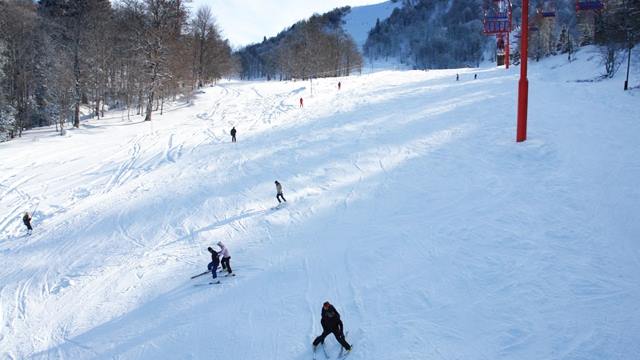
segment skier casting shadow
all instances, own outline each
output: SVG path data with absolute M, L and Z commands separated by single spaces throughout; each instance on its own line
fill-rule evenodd
M 329 334 L 333 333 L 336 339 L 346 351 L 351 351 L 351 346 L 346 342 L 343 330 L 343 324 L 340 318 L 340 315 L 334 307 L 327 300 L 323 305 L 321 316 L 321 324 L 323 328 L 323 333 L 314 340 L 313 343 L 314 348 L 325 341 L 324 340 Z
M 31 221 L 32 217 L 30 216 L 28 212 L 25 212 L 23 217 L 22 219 L 24 224 L 27 228 L 27 235 L 31 235 L 33 229 L 31 225 Z
M 286 202 L 286 200 L 283 195 L 282 185 L 276 180 L 275 182 L 277 193 L 277 199 L 279 204 L 283 201 Z M 281 200 L 279 199 L 282 199 L 282 201 Z
M 213 248 L 209 247 L 208 246 L 208 251 L 210 252 L 212 257 L 212 261 L 208 264 L 207 268 L 211 271 L 214 282 L 217 278 L 217 269 L 220 263 L 218 251 L 217 253 Z
M 228 276 L 229 275 L 233 275 L 232 270 L 230 265 L 230 261 L 231 257 L 229 252 L 225 245 L 220 241 L 216 244 L 220 247 L 220 251 L 219 254 L 220 254 L 222 258 L 221 262 L 222 270 L 227 271 Z

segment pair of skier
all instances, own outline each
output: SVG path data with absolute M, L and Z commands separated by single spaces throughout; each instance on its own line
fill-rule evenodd
M 232 275 L 232 270 L 230 265 L 230 261 L 231 257 L 229 252 L 225 245 L 220 241 L 216 244 L 220 247 L 220 251 L 217 251 L 211 247 L 208 247 L 208 250 L 211 254 L 212 260 L 207 267 L 209 271 L 211 271 L 213 279 L 217 279 L 217 269 L 220 264 L 222 265 L 222 270 L 227 271 L 228 275 Z M 220 255 L 223 258 L 220 261 Z
M 212 261 L 207 265 L 208 270 L 211 271 L 213 280 L 217 279 L 217 269 L 220 264 L 222 265 L 222 269 L 227 271 L 230 276 L 232 274 L 232 270 L 230 264 L 230 255 L 228 250 L 224 244 L 220 241 L 216 244 L 220 247 L 220 251 L 217 251 L 211 247 L 208 247 L 208 251 L 209 251 L 212 257 Z M 287 202 L 283 195 L 282 185 L 276 180 L 275 182 L 277 193 L 276 198 L 280 204 L 282 201 Z M 220 255 L 223 258 L 220 261 Z

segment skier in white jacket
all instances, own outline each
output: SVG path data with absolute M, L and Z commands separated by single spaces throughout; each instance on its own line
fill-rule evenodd
M 280 204 L 281 202 L 280 198 L 282 198 L 283 201 L 286 202 L 286 200 L 283 195 L 282 185 L 276 180 L 275 182 L 277 193 L 277 199 Z
M 232 274 L 232 270 L 230 266 L 230 258 L 231 258 L 228 250 L 224 244 L 220 241 L 216 244 L 221 248 L 220 252 L 219 252 L 222 258 L 221 263 L 222 269 L 227 271 L 229 273 L 227 274 Z

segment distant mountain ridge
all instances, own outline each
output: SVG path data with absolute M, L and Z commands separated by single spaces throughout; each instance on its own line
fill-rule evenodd
M 343 18 L 350 10 L 349 6 L 335 9 L 322 15 L 316 14 L 307 19 L 299 21 L 281 32 L 274 37 L 264 39 L 261 43 L 250 45 L 240 50 L 236 54 L 242 67 L 240 73 L 241 79 L 254 79 L 258 78 L 275 79 L 306 79 L 312 77 L 346 76 L 355 71 L 360 71 L 363 63 L 361 52 L 351 36 L 343 28 Z
M 374 27 L 377 21 L 382 21 L 388 18 L 394 10 L 401 7 L 402 3 L 397 0 L 393 0 L 371 5 L 352 7 L 350 9 L 343 18 L 343 27 L 346 32 L 351 35 L 358 46 L 361 50 L 367 39 L 370 31 Z
M 240 76 L 244 79 L 264 78 L 273 79 L 304 78 L 308 76 L 318 77 L 348 75 L 351 71 L 359 71 L 363 62 L 361 54 L 370 31 L 375 24 L 386 19 L 402 5 L 399 0 L 391 0 L 377 4 L 362 6 L 337 8 L 321 15 L 316 14 L 308 19 L 299 21 L 273 37 L 264 39 L 261 43 L 248 45 L 235 53 L 241 66 Z

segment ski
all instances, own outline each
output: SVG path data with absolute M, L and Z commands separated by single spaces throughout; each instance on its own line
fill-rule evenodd
M 352 346 L 351 350 L 347 351 L 344 351 L 344 349 L 341 349 L 340 353 L 336 359 L 344 359 L 348 357 L 349 355 L 353 350 L 353 345 L 350 346 Z
M 198 277 L 202 276 L 211 272 L 212 271 L 205 271 L 205 272 L 192 276 L 191 279 L 194 279 Z
M 286 207 L 286 204 L 284 203 L 282 203 L 274 207 L 269 208 L 273 211 L 278 210 Z
M 327 351 L 325 346 L 324 341 L 321 345 L 326 359 L 330 359 L 330 356 Z
M 194 286 L 199 287 L 203 286 L 214 285 L 221 284 L 221 281 L 216 279 L 214 280 L 209 282 L 201 283 L 194 284 Z
M 351 349 L 349 351 L 345 351 L 344 348 L 341 348 L 340 352 L 336 358 L 338 360 L 340 359 L 344 359 L 348 357 L 349 355 L 353 350 L 353 344 L 349 344 L 351 345 Z
M 345 359 L 353 350 L 353 343 L 350 343 L 351 347 L 352 348 L 348 351 L 345 351 L 343 347 L 341 347 L 340 352 L 336 358 L 336 360 L 338 360 Z M 344 335 L 346 341 L 346 339 L 349 333 L 349 331 L 347 331 Z
M 201 273 L 190 277 L 192 278 L 190 279 L 194 279 L 207 274 L 211 273 L 211 270 L 207 270 L 207 271 Z M 219 272 L 221 268 L 219 266 L 217 270 Z

